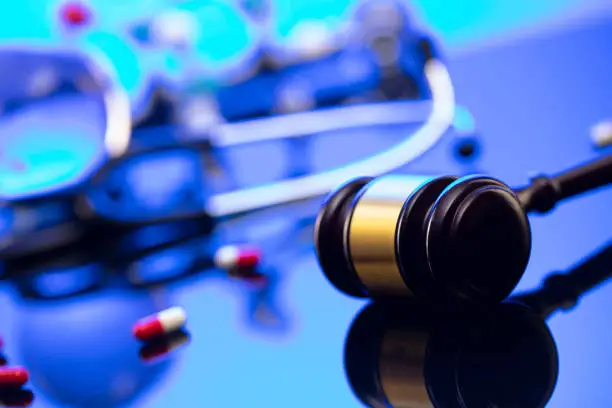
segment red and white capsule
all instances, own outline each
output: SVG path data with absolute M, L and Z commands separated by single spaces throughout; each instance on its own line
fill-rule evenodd
M 24 368 L 20 367 L 0 367 L 0 388 L 19 388 L 26 384 L 29 379 L 29 375 L 28 371 Z
M 214 258 L 215 266 L 221 269 L 228 270 L 247 268 L 253 268 L 259 265 L 261 258 L 261 254 L 258 249 L 250 247 L 228 246 L 223 246 L 216 251 Z
M 77 2 L 70 2 L 63 5 L 60 11 L 64 24 L 70 27 L 81 27 L 86 25 L 91 22 L 92 17 L 92 13 L 85 3 Z
M 164 335 L 179 331 L 185 324 L 187 316 L 185 311 L 180 307 L 173 307 L 144 318 L 136 322 L 132 331 L 134 336 L 140 340 L 147 341 L 158 338 Z
M 591 128 L 591 139 L 596 148 L 601 149 L 612 145 L 612 120 L 599 122 Z

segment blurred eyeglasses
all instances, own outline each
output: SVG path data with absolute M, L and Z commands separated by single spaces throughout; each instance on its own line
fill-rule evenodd
M 84 173 L 82 163 L 72 163 L 64 157 L 55 160 L 60 167 L 68 163 L 79 168 L 81 176 L 71 178 L 71 188 L 56 182 L 50 192 L 30 187 L 27 195 L 6 195 L 0 214 L 0 256 L 20 256 L 43 248 L 73 241 L 81 236 L 109 228 L 124 228 L 184 220 L 199 220 L 212 226 L 213 219 L 241 215 L 266 208 L 314 198 L 323 195 L 356 174 L 381 174 L 395 169 L 426 153 L 450 128 L 455 110 L 452 86 L 446 70 L 442 64 L 434 60 L 426 67 L 426 74 L 434 96 L 431 101 L 408 101 L 341 106 L 335 108 L 301 112 L 235 123 L 218 123 L 211 127 L 203 139 L 193 138 L 174 145 L 146 148 L 111 158 Z M 203 160 L 210 150 L 241 146 L 241 150 L 251 144 L 271 141 L 292 143 L 314 138 L 332 145 L 317 149 L 316 162 L 322 158 L 333 163 L 314 163 L 311 174 L 283 179 L 224 193 L 212 191 Z M 274 156 L 254 154 L 239 164 L 242 172 L 253 172 L 267 165 Z M 27 147 L 46 137 L 45 129 L 53 123 L 45 123 L 23 147 Z M 1 182 L 23 187 L 29 176 L 16 177 L 13 172 Z M 109 135 L 117 135 L 107 122 L 103 132 L 95 133 L 99 142 L 107 144 Z M 48 157 L 58 153 L 55 144 L 43 144 L 40 155 Z M 310 147 L 299 142 L 300 149 L 290 152 L 292 157 L 306 156 Z M 47 159 L 46 166 L 38 166 L 38 174 L 46 177 L 54 172 Z M 61 148 L 61 154 L 80 154 L 81 145 L 71 150 L 74 141 L 70 141 L 68 150 Z M 85 132 L 74 139 L 81 143 L 92 135 Z M 59 114 L 69 118 L 72 111 L 63 107 Z M 31 160 L 38 156 L 28 150 L 23 156 Z M 344 162 L 339 162 L 339 151 L 349 155 Z M 108 104 L 102 104 L 99 112 L 107 112 Z M 79 128 L 80 111 L 77 120 L 69 123 Z M 391 147 L 381 152 L 381 147 L 388 143 Z M 87 116 L 83 122 L 88 124 L 93 121 Z M 253 167 L 245 168 L 246 161 Z M 352 149 L 344 149 L 349 143 Z
M 427 103 L 397 102 L 385 104 L 354 106 L 294 114 L 219 126 L 212 140 L 191 140 L 180 145 L 163 146 L 138 150 L 108 161 L 91 176 L 73 189 L 0 204 L 0 253 L 2 257 L 22 255 L 63 241 L 70 242 L 101 228 L 128 228 L 184 220 L 199 221 L 213 227 L 215 218 L 247 212 L 278 204 L 287 204 L 310 196 L 301 197 L 304 187 L 312 189 L 309 179 L 321 183 L 330 167 L 343 169 L 365 159 L 372 161 L 371 153 L 401 143 L 408 152 L 418 157 L 427 150 L 427 145 L 419 145 L 425 140 L 411 139 L 402 142 L 401 136 L 409 134 L 419 127 L 429 108 Z M 214 192 L 207 172 L 205 158 L 212 148 L 223 148 L 241 145 L 244 150 L 250 145 L 280 140 L 288 145 L 290 155 L 308 159 L 314 178 L 308 175 L 224 193 Z M 275 157 L 267 156 L 263 163 L 257 154 L 247 155 L 239 164 L 241 171 L 256 171 Z M 338 147 L 352 142 L 355 147 L 338 155 Z M 333 179 L 324 183 L 336 183 Z
M 89 176 L 109 158 L 122 155 L 128 147 L 131 129 L 129 101 L 126 94 L 116 83 L 112 72 L 97 54 L 58 49 L 14 47 L 0 47 L 0 104 L 3 108 L 0 115 L 0 200 L 24 199 L 65 190 L 77 185 Z
M 0 259 L 4 257 L 5 250 L 14 246 L 17 252 L 28 252 L 34 248 L 40 249 L 66 238 L 75 239 L 81 234 L 70 198 L 74 191 L 108 160 L 123 155 L 129 144 L 131 129 L 131 116 L 128 96 L 118 84 L 111 66 L 101 55 L 91 50 L 86 51 L 46 47 L 5 45 L 0 48 Z M 19 239 L 32 232 L 44 234 L 31 240 Z

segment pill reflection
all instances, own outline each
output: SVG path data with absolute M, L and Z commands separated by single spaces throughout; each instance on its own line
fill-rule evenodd
M 156 363 L 163 360 L 176 351 L 189 343 L 191 339 L 190 334 L 182 330 L 143 344 L 139 352 L 140 360 L 146 363 Z
M 32 405 L 34 401 L 34 396 L 33 392 L 29 390 L 20 389 L 18 390 L 0 390 L 0 407 L 28 407 Z

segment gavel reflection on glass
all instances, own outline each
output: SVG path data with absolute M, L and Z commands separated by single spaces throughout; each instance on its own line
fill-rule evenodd
M 566 273 L 549 275 L 539 289 L 517 295 L 485 311 L 451 312 L 433 309 L 422 304 L 398 300 L 371 303 L 361 310 L 352 324 L 345 343 L 345 369 L 347 378 L 355 394 L 362 403 L 369 407 L 456 408 L 497 407 L 541 408 L 545 406 L 551 397 L 556 384 L 559 367 L 559 359 L 554 339 L 545 322 L 556 310 L 572 308 L 581 296 L 609 278 L 612 273 L 612 244 Z

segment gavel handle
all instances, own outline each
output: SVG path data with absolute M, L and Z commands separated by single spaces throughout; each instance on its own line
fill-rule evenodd
M 546 213 L 552 209 L 559 201 L 585 193 L 607 185 L 612 184 L 612 154 L 599 159 L 571 169 L 552 177 L 546 176 L 539 176 L 532 179 L 529 185 L 516 191 L 518 198 L 526 212 Z

